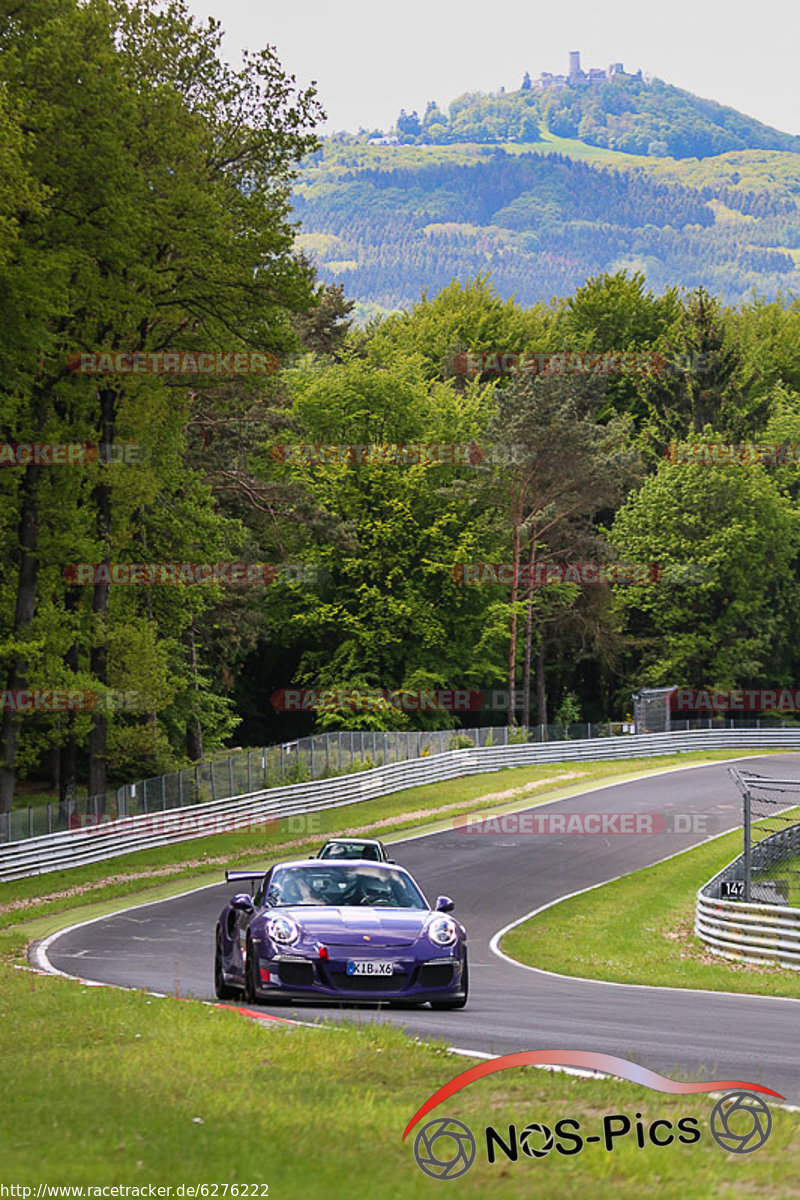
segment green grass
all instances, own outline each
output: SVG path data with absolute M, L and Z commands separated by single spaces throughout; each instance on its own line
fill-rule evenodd
M 68 923 L 58 915 L 91 906 L 90 916 L 99 915 L 135 898 L 142 903 L 220 879 L 225 868 L 267 863 L 287 853 L 304 853 L 317 847 L 328 836 L 368 831 L 390 842 L 407 830 L 447 828 L 455 815 L 488 807 L 504 812 L 580 792 L 587 786 L 644 775 L 675 766 L 697 765 L 731 757 L 731 751 L 698 752 L 593 763 L 559 763 L 507 769 L 409 789 L 375 800 L 358 802 L 283 822 L 272 832 L 241 832 L 221 834 L 135 853 L 84 866 L 0 884 L 0 953 L 18 954 L 32 937 L 40 937 Z M 487 802 L 487 796 L 526 787 L 525 795 Z M 553 785 L 552 777 L 576 772 L 571 786 Z
M 508 153 L 522 153 L 533 152 L 543 154 L 559 153 L 572 159 L 599 166 L 646 167 L 658 161 L 673 163 L 673 159 L 659 159 L 649 156 L 635 155 L 598 146 L 594 146 L 580 140 L 564 137 L 551 133 L 544 122 L 540 122 L 540 130 L 542 141 L 530 144 L 506 143 L 503 147 Z
M 742 834 L 737 830 L 659 864 L 636 872 L 555 905 L 506 934 L 502 941 L 502 950 L 520 962 L 563 974 L 634 984 L 644 984 L 793 997 L 800 997 L 800 972 L 785 968 L 733 962 L 714 955 L 693 933 L 696 891 L 742 850 Z
M 109 989 L 88 989 L 70 981 L 0 968 L 0 1047 L 6 1083 L 7 1114 L 0 1130 L 0 1181 L 4 1184 L 171 1186 L 204 1184 L 267 1184 L 270 1198 L 328 1198 L 369 1196 L 370 1200 L 443 1196 L 447 1186 L 424 1176 L 413 1159 L 413 1135 L 401 1140 L 406 1123 L 432 1092 L 472 1064 L 434 1044 L 412 1042 L 397 1029 L 375 1025 L 321 1030 L 252 1022 L 239 1014 L 202 1004 Z M 800 1162 L 797 1116 L 774 1107 L 772 1136 L 762 1149 L 747 1157 L 726 1154 L 711 1140 L 707 1122 L 714 1101 L 707 1096 L 672 1097 L 624 1082 L 588 1080 L 527 1068 L 509 1070 L 475 1083 L 435 1111 L 465 1121 L 479 1140 L 475 1164 L 452 1191 L 460 1196 L 597 1198 L 642 1197 L 656 1187 L 664 1200 L 758 1194 L 780 1200 L 797 1197 Z M 695 1144 L 638 1149 L 633 1132 L 608 1153 L 601 1144 L 586 1146 L 578 1155 L 487 1164 L 482 1131 L 489 1123 L 506 1133 L 508 1125 L 576 1118 L 584 1133 L 601 1132 L 604 1114 L 642 1114 L 643 1121 L 697 1116 L 702 1138 Z

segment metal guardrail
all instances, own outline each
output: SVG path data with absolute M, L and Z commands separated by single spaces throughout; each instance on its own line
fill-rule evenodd
M 33 838 L 0 846 L 0 879 L 11 880 L 99 861 L 140 850 L 207 836 L 211 832 L 245 827 L 252 822 L 314 812 L 383 796 L 405 789 L 480 773 L 543 763 L 608 760 L 701 750 L 749 748 L 779 748 L 800 750 L 800 730 L 730 730 L 631 735 L 539 744 L 528 742 L 499 747 L 472 747 L 394 763 L 338 777 L 256 791 L 233 798 L 149 814 L 117 818 L 86 827 Z
M 17 808 L 0 814 L 0 844 L 56 833 L 81 823 L 87 813 L 92 818 L 133 816 L 246 795 L 262 789 L 327 778 L 417 757 L 441 753 L 467 743 L 483 746 L 507 745 L 509 741 L 509 727 L 505 725 L 462 727 L 446 730 L 396 731 L 337 731 L 306 736 L 279 744 L 241 750 L 173 772 L 135 781 L 96 795 Z M 542 743 L 610 737 L 634 732 L 633 726 L 625 722 L 538 724 L 514 733 L 524 741 Z M 671 722 L 669 732 L 703 729 L 785 727 L 779 716 L 750 721 L 728 718 L 726 723 L 711 717 Z M 665 732 L 643 728 L 639 732 Z
M 486 726 L 465 730 L 387 731 L 339 731 L 302 737 L 276 745 L 230 752 L 227 756 L 206 761 L 181 770 L 128 783 L 112 791 L 56 803 L 39 804 L 0 814 L 0 843 L 18 841 L 66 830 L 83 823 L 84 817 L 129 817 L 241 796 L 262 789 L 321 779 L 456 748 L 463 738 L 476 745 L 505 745 L 509 739 L 508 726 Z M 568 733 L 541 725 L 530 740 L 585 736 L 586 727 L 573 726 Z
M 695 932 L 715 953 L 728 958 L 763 964 L 770 963 L 800 970 L 800 908 L 766 902 L 732 900 L 721 896 L 721 883 L 745 880 L 745 864 L 743 853 L 698 890 L 696 903 Z M 775 861 L 778 844 L 783 848 L 790 847 L 793 853 L 800 853 L 800 822 L 774 834 L 752 847 L 753 866 L 768 866 Z

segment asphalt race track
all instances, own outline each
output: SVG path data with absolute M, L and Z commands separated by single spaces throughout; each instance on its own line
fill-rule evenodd
M 467 1008 L 453 1012 L 347 1007 L 278 1006 L 264 1010 L 281 1016 L 394 1022 L 413 1035 L 440 1037 L 449 1045 L 494 1054 L 541 1049 L 578 1049 L 615 1054 L 676 1078 L 729 1078 L 761 1083 L 783 1094 L 791 1104 L 800 1103 L 800 1001 L 609 984 L 561 977 L 512 965 L 489 948 L 494 933 L 515 919 L 555 899 L 657 861 L 704 839 L 708 834 L 594 835 L 469 835 L 453 830 L 392 845 L 395 858 L 412 872 L 432 902 L 440 892 L 452 896 L 469 936 L 471 994 Z M 56 970 L 86 979 L 212 1000 L 212 973 L 215 921 L 228 895 L 237 889 L 223 883 L 73 928 L 51 940 L 46 956 Z M 710 833 L 740 826 L 740 802 L 725 765 L 720 763 L 607 787 L 533 810 L 569 813 L 663 813 L 669 820 L 677 813 L 707 814 Z M 800 753 L 746 759 L 750 768 L 766 775 L 800 778 Z

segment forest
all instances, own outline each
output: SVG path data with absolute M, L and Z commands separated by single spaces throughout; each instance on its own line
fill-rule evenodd
M 530 304 L 572 292 L 588 275 L 621 270 L 644 274 L 649 286 L 661 291 L 677 280 L 686 287 L 706 286 L 727 303 L 737 304 L 756 294 L 772 297 L 798 288 L 800 243 L 800 155 L 775 151 L 761 164 L 734 156 L 696 161 L 686 171 L 661 159 L 658 168 L 646 171 L 618 158 L 585 162 L 553 149 L 520 152 L 513 147 L 464 147 L 461 161 L 452 157 L 454 148 L 376 147 L 331 142 L 307 159 L 294 189 L 294 211 L 303 224 L 300 245 L 314 261 L 323 282 L 343 282 L 349 295 L 362 304 L 388 310 L 415 302 L 423 288 L 439 289 L 454 277 L 464 278 L 489 270 L 499 294 Z M 774 170 L 776 163 L 796 168 L 784 182 Z

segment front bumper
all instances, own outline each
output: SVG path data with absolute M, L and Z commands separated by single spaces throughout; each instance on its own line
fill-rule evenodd
M 278 996 L 358 1002 L 372 1002 L 383 999 L 422 1002 L 463 995 L 462 978 L 464 955 L 458 946 L 448 954 L 419 959 L 376 948 L 369 957 L 394 963 L 392 975 L 357 976 L 346 973 L 348 960 L 366 957 L 361 947 L 348 948 L 336 947 L 336 955 L 324 960 L 312 954 L 296 953 L 281 953 L 270 957 L 259 952 L 256 976 L 256 996 L 264 1000 Z

